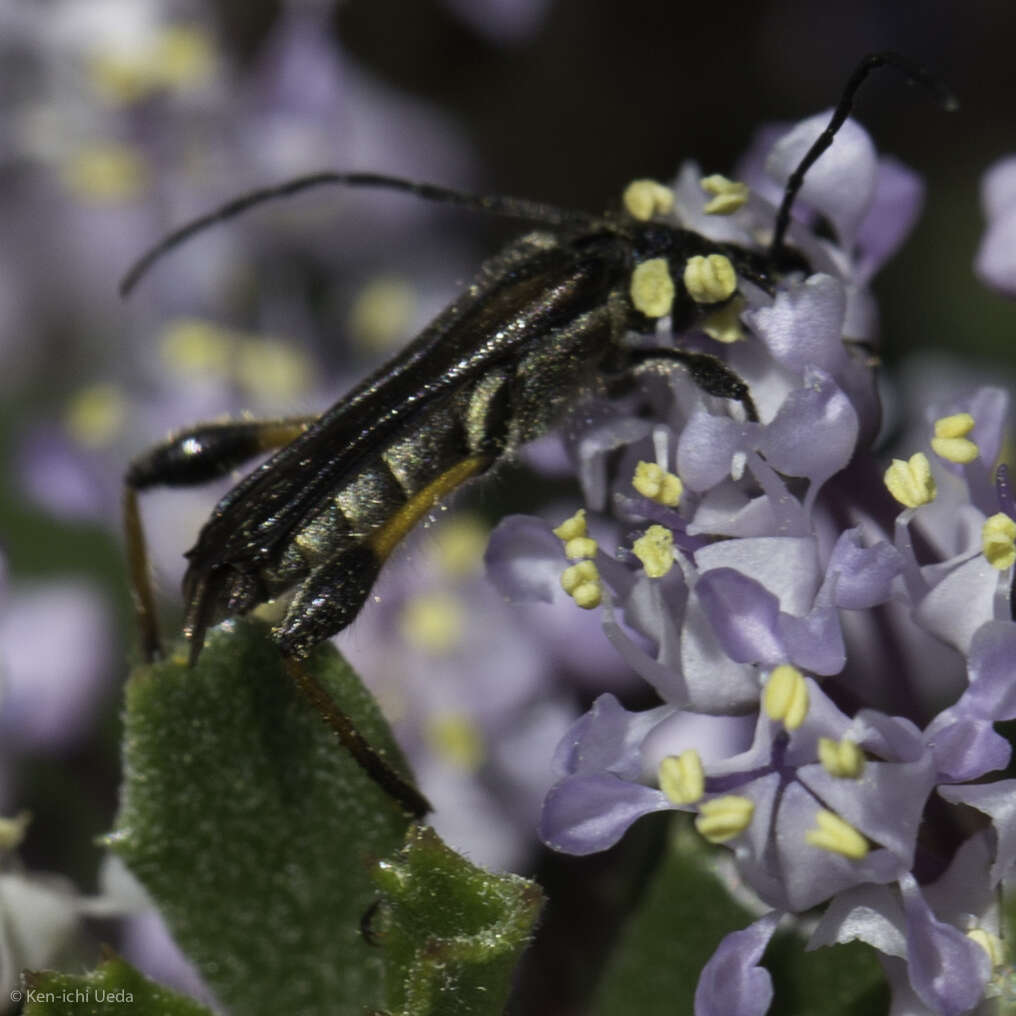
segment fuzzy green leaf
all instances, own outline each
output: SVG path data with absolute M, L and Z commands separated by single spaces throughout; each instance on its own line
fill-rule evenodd
M 129 1012 L 164 1016 L 211 1016 L 210 1010 L 191 999 L 180 995 L 149 980 L 119 957 L 113 956 L 101 963 L 97 969 L 86 974 L 76 975 L 46 971 L 24 973 L 24 1016 L 116 1016 Z
M 128 683 L 125 725 L 125 784 L 116 830 L 108 839 L 156 901 L 176 939 L 229 1012 L 251 1016 L 284 1012 L 301 1016 L 361 1015 L 381 1000 L 381 956 L 362 936 L 359 923 L 377 896 L 370 874 L 378 859 L 396 853 L 409 824 L 401 808 L 362 771 L 288 677 L 263 624 L 239 620 L 212 631 L 197 666 L 189 668 L 182 653 L 168 661 L 135 669 Z M 331 646 L 322 646 L 307 666 L 365 738 L 402 773 L 407 769 L 375 704 L 352 670 Z
M 615 952 L 595 996 L 592 1011 L 597 1016 L 624 1016 L 633 1012 L 645 1016 L 667 1016 L 693 1012 L 694 991 L 702 968 L 726 933 L 748 925 L 753 919 L 747 910 L 733 900 L 711 868 L 711 852 L 687 824 L 678 819 L 670 845 L 644 892 L 642 901 L 621 932 Z
M 596 994 L 594 1016 L 623 1016 L 634 1011 L 643 1016 L 667 1016 L 694 1011 L 694 993 L 702 968 L 726 934 L 745 927 L 758 917 L 733 899 L 715 870 L 716 851 L 706 846 L 686 821 L 675 821 L 676 833 L 636 912 L 622 931 L 616 951 Z M 777 933 L 762 961 L 773 977 L 774 997 L 770 1012 L 799 1016 L 859 1016 L 888 1011 L 888 988 L 872 947 L 857 943 L 805 952 L 805 941 L 795 933 Z
M 376 933 L 385 953 L 388 1008 L 394 1016 L 499 1016 L 504 1011 L 515 965 L 529 941 L 543 901 L 538 885 L 515 875 L 494 874 L 476 867 L 448 848 L 430 828 L 416 827 L 411 830 L 404 850 L 394 859 L 381 862 L 375 876 L 383 897 Z

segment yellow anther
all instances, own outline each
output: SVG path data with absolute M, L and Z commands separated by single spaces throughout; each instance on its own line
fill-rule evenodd
M 215 52 L 212 40 L 204 29 L 195 25 L 178 24 L 167 28 L 156 37 L 129 49 L 114 50 L 99 55 L 92 60 L 88 69 L 92 85 L 101 98 L 112 105 L 128 104 L 139 100 L 158 88 L 181 87 L 200 85 L 211 75 L 215 65 Z
M 997 513 L 986 520 L 982 528 L 982 541 L 983 553 L 990 564 L 1001 571 L 1008 569 L 1016 560 L 1016 523 L 1006 513 Z
M 732 262 L 723 254 L 711 254 L 706 257 L 696 256 L 689 258 L 686 264 L 683 278 L 685 287 L 692 299 L 697 303 L 708 304 L 721 302 L 733 295 L 737 288 L 737 277 Z
M 471 773 L 479 769 L 485 758 L 485 751 L 482 733 L 469 717 L 460 713 L 448 713 L 433 718 L 426 724 L 425 735 L 428 746 L 440 757 L 458 768 Z
M 634 219 L 641 221 L 649 221 L 655 214 L 667 214 L 672 210 L 674 203 L 674 196 L 671 189 L 650 178 L 632 181 L 625 189 L 622 200 L 625 208 Z
M 863 773 L 866 761 L 863 751 L 855 742 L 847 738 L 838 741 L 825 737 L 820 737 L 818 741 L 818 756 L 823 766 L 832 776 L 843 779 L 858 779 Z
M 908 508 L 915 508 L 931 502 L 936 497 L 936 488 L 928 459 L 923 453 L 917 452 L 907 461 L 895 459 L 884 475 L 885 485 L 895 499 Z
M 977 444 L 965 438 L 943 438 L 933 437 L 930 443 L 933 451 L 943 459 L 958 464 L 967 464 L 977 459 L 980 453 Z
M 84 199 L 98 203 L 114 203 L 138 197 L 147 184 L 149 177 L 147 164 L 140 153 L 127 145 L 118 143 L 94 144 L 78 151 L 62 170 L 62 179 L 67 189 Z
M 633 542 L 633 553 L 642 562 L 646 575 L 651 578 L 660 578 L 667 574 L 674 563 L 674 544 L 673 533 L 661 525 L 656 524 L 649 527 L 644 534 Z
M 641 461 L 636 466 L 632 486 L 642 496 L 668 507 L 675 507 L 679 504 L 683 491 L 683 484 L 678 476 L 664 469 L 656 463 Z
M 989 957 L 993 969 L 1004 965 L 1007 960 L 1005 946 L 999 937 L 981 928 L 974 928 L 966 933 L 967 937 L 982 947 Z
M 349 314 L 348 325 L 351 338 L 362 348 L 373 351 L 389 351 L 394 344 L 405 339 L 408 333 L 416 305 L 416 296 L 412 287 L 404 280 L 391 276 L 381 276 L 365 284 L 355 299 Z
M 11 818 L 0 817 L 0 851 L 8 851 L 16 849 L 20 844 L 31 821 L 31 816 L 29 812 L 23 811 Z
M 734 838 L 746 830 L 752 819 L 755 807 L 754 802 L 748 798 L 736 795 L 728 795 L 703 802 L 700 806 L 698 816 L 695 821 L 696 828 L 705 839 L 713 843 L 722 843 Z
M 308 390 L 312 374 L 312 367 L 308 356 L 297 348 L 287 343 L 272 338 L 242 338 L 235 345 L 234 377 L 244 391 L 261 400 L 288 401 Z
M 447 574 L 454 576 L 466 575 L 480 566 L 490 535 L 489 527 L 478 517 L 468 513 L 460 513 L 441 526 L 435 535 L 437 562 Z
M 96 448 L 107 446 L 122 432 L 128 413 L 128 403 L 122 391 L 112 383 L 104 382 L 89 386 L 76 393 L 67 406 L 64 418 L 66 430 L 74 440 L 85 447 Z
M 163 331 L 159 341 L 161 357 L 166 365 L 181 375 L 206 376 L 210 374 L 225 376 L 231 367 L 234 338 L 231 332 L 211 322 L 199 319 L 183 318 L 171 322 Z
M 856 860 L 862 860 L 869 851 L 869 845 L 865 837 L 852 826 L 836 814 L 821 808 L 816 814 L 816 827 L 805 832 L 805 841 L 810 845 Z
M 934 437 L 948 439 L 966 437 L 972 430 L 975 424 L 974 418 L 968 413 L 963 412 L 940 418 L 934 424 Z
M 798 669 L 788 664 L 781 664 L 773 669 L 766 684 L 764 695 L 764 706 L 766 714 L 771 720 L 782 722 L 786 729 L 793 730 L 801 726 L 807 714 L 809 703 L 808 689 L 804 677 Z
M 744 309 L 744 301 L 739 295 L 728 303 L 707 315 L 700 324 L 701 329 L 711 338 L 724 344 L 730 344 L 741 341 L 746 337 L 739 317 Z
M 564 547 L 564 551 L 567 558 L 575 561 L 588 558 L 593 558 L 596 554 L 598 547 L 597 541 L 589 537 L 577 537 L 565 542 Z
M 574 515 L 564 520 L 560 525 L 553 529 L 553 533 L 564 542 L 580 537 L 586 536 L 587 532 L 586 513 L 585 509 L 579 509 Z
M 747 185 L 741 182 L 733 181 L 720 174 L 713 174 L 700 180 L 700 185 L 704 191 L 715 196 L 705 206 L 704 211 L 708 214 L 714 214 L 725 215 L 733 213 L 745 204 L 749 195 L 749 190 Z
M 414 597 L 407 602 L 402 612 L 399 622 L 400 633 L 409 645 L 423 652 L 436 656 L 445 654 L 460 645 L 466 629 L 467 615 L 460 600 L 446 592 Z
M 213 42 L 208 33 L 198 25 L 177 24 L 166 28 L 160 35 L 155 44 L 151 70 L 154 82 L 169 87 L 191 86 L 200 84 L 211 76 L 215 66 L 215 50 Z
M 659 318 L 668 315 L 672 308 L 676 290 L 665 258 L 652 258 L 638 264 L 633 271 L 630 286 L 630 295 L 634 308 L 651 318 Z
M 942 459 L 958 464 L 966 464 L 976 460 L 979 455 L 979 447 L 966 436 L 973 430 L 975 421 L 969 413 L 959 413 L 938 419 L 934 425 L 934 435 L 931 440 L 931 447 Z
M 671 802 L 678 805 L 694 804 L 703 797 L 705 785 L 705 776 L 700 755 L 695 749 L 689 749 L 676 756 L 668 756 L 662 760 L 658 768 L 658 780 L 660 789 Z
M 590 560 L 583 560 L 576 564 L 566 568 L 561 577 L 562 588 L 573 598 L 578 606 L 584 609 L 592 609 L 600 605 L 602 598 L 602 585 L 600 581 L 598 570 L 594 562 Z

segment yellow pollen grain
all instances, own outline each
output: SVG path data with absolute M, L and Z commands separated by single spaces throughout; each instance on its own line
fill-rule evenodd
M 804 677 L 798 669 L 788 664 L 781 664 L 773 669 L 766 684 L 764 695 L 764 706 L 766 714 L 773 721 L 782 722 L 786 729 L 791 730 L 799 728 L 806 717 L 809 705 L 808 689 Z
M 1016 523 L 1006 513 L 997 513 L 986 520 L 982 528 L 982 545 L 984 556 L 992 566 L 1001 571 L 1010 568 L 1016 560 Z
M 349 313 L 348 324 L 350 336 L 357 345 L 366 350 L 384 353 L 406 338 L 416 307 L 416 295 L 413 289 L 405 280 L 392 276 L 380 276 L 364 285 L 355 299 Z
M 988 955 L 993 969 L 1000 967 L 1006 962 L 1006 952 L 1004 943 L 999 937 L 981 928 L 974 928 L 966 933 L 966 937 L 978 944 Z
M 674 207 L 674 196 L 672 190 L 656 181 L 649 179 L 641 179 L 630 182 L 623 193 L 622 201 L 625 208 L 632 217 L 639 221 L 649 221 L 655 214 L 668 214 Z
M 818 754 L 820 762 L 830 775 L 842 779 L 859 779 L 863 773 L 866 761 L 863 751 L 856 743 L 846 738 L 838 741 L 825 737 L 820 737 L 818 741 Z
M 737 290 L 737 278 L 735 270 L 729 258 L 721 254 L 711 254 L 706 257 L 696 256 L 689 258 L 685 267 L 683 279 L 687 292 L 696 303 L 706 304 L 717 303 L 727 299 Z
M 730 215 L 744 205 L 748 199 L 749 189 L 747 185 L 741 182 L 731 180 L 720 174 L 714 174 L 700 179 L 700 186 L 706 192 L 715 196 L 705 205 L 704 210 L 706 214 Z
M 675 507 L 679 504 L 683 491 L 683 484 L 678 476 L 664 469 L 656 463 L 641 461 L 636 466 L 632 486 L 642 496 L 668 507 Z
M 676 292 L 675 286 L 665 258 L 652 258 L 638 264 L 633 271 L 630 286 L 630 296 L 634 308 L 652 319 L 667 316 L 671 312 Z
M 658 780 L 660 789 L 671 802 L 677 805 L 693 804 L 702 799 L 705 787 L 705 776 L 700 755 L 695 749 L 689 749 L 676 756 L 668 756 L 662 760 L 658 768 Z
M 745 334 L 740 318 L 745 306 L 743 299 L 739 295 L 728 303 L 707 315 L 700 324 L 701 329 L 713 340 L 725 344 L 731 344 L 744 340 Z
M 565 569 L 561 577 L 561 584 L 566 593 L 572 597 L 578 606 L 584 609 L 593 609 L 602 603 L 602 584 L 600 580 L 598 570 L 594 562 L 589 560 L 584 560 Z
M 674 544 L 673 533 L 661 525 L 656 524 L 649 527 L 644 535 L 635 540 L 632 548 L 635 555 L 642 563 L 647 576 L 651 578 L 661 578 L 669 572 L 674 563 Z
M 553 529 L 553 533 L 564 542 L 577 538 L 586 536 L 587 532 L 586 513 L 585 509 L 579 509 L 574 515 L 564 520 L 560 525 Z
M 862 860 L 870 850 L 866 838 L 851 825 L 834 813 L 821 808 L 816 814 L 816 826 L 805 833 L 805 840 L 808 844 L 830 852 L 839 854 L 853 860 Z
M 434 753 L 457 768 L 469 773 L 475 773 L 483 763 L 485 758 L 485 751 L 482 733 L 466 714 L 450 712 L 433 718 L 426 724 L 425 734 L 428 745 Z
M 68 190 L 84 200 L 99 204 L 110 204 L 132 199 L 140 195 L 147 185 L 149 178 L 148 166 L 142 155 L 132 147 L 119 143 L 98 143 L 81 149 L 63 166 L 61 177 Z
M 407 602 L 399 620 L 400 633 L 407 643 L 414 648 L 434 656 L 444 655 L 461 644 L 466 628 L 466 613 L 460 600 L 448 593 L 435 593 L 414 597 Z
M 88 448 L 99 448 L 108 446 L 122 431 L 128 415 L 128 402 L 121 389 L 112 383 L 101 382 L 82 389 L 71 399 L 65 411 L 64 422 L 66 430 L 77 443 Z
M 700 805 L 699 814 L 695 821 L 696 828 L 705 839 L 713 843 L 723 843 L 736 837 L 747 829 L 752 819 L 755 807 L 754 802 L 748 798 L 737 795 L 728 795 L 705 801 Z
M 460 513 L 440 527 L 435 537 L 437 562 L 446 574 L 453 576 L 464 576 L 474 571 L 480 566 L 488 543 L 490 532 L 489 527 L 477 516 L 467 513 Z
M 936 488 L 927 456 L 918 451 L 907 461 L 894 459 L 884 475 L 885 485 L 894 498 L 907 508 L 916 508 L 931 502 L 936 497 Z

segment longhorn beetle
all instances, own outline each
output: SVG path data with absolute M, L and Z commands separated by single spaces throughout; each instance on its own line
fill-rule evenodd
M 939 82 L 894 52 L 867 55 L 851 76 L 828 125 L 788 180 L 767 252 L 719 243 L 646 214 L 593 215 L 517 198 L 480 196 L 372 173 L 321 172 L 247 194 L 171 233 L 137 262 L 120 285 L 125 296 L 157 259 L 197 232 L 271 199 L 325 184 L 393 189 L 434 201 L 535 223 L 537 227 L 482 265 L 476 280 L 411 343 L 321 416 L 195 425 L 133 460 L 126 474 L 124 500 L 128 558 L 144 652 L 151 659 L 161 651 L 138 506 L 138 492 L 157 486 L 192 486 L 222 476 L 265 451 L 275 453 L 220 499 L 190 552 L 183 587 L 191 663 L 197 661 L 209 626 L 292 592 L 285 614 L 271 632 L 291 674 L 364 769 L 406 809 L 420 816 L 430 809 L 425 799 L 378 756 L 300 664 L 313 648 L 356 618 L 394 545 L 441 499 L 549 429 L 597 378 L 620 381 L 650 363 L 679 365 L 708 395 L 738 401 L 748 419 L 758 420 L 747 385 L 715 356 L 676 348 L 632 349 L 622 342 L 628 332 L 652 333 L 657 318 L 670 315 L 676 332 L 695 324 L 708 310 L 681 281 L 688 259 L 722 255 L 736 275 L 771 293 L 782 274 L 808 265 L 785 244 L 792 205 L 809 167 L 830 146 L 866 76 L 876 68 L 890 64 L 937 93 L 948 108 L 955 103 Z M 633 279 L 646 264 L 654 265 L 674 294 L 662 303 L 638 293 Z

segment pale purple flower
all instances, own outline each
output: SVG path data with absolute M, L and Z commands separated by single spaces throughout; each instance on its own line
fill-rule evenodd
M 878 156 L 863 129 L 849 123 L 806 179 L 803 213 L 790 232 L 813 272 L 783 281 L 772 297 L 742 286 L 747 342 L 703 347 L 723 357 L 749 384 L 759 419 L 700 393 L 680 371 L 648 381 L 641 397 L 590 413 L 568 441 L 585 492 L 592 536 L 621 522 L 621 540 L 602 539 L 587 560 L 599 585 L 604 635 L 627 664 L 654 688 L 662 705 L 630 713 L 610 694 L 602 694 L 559 744 L 540 826 L 545 843 L 574 855 L 604 850 L 645 814 L 670 810 L 692 812 L 702 836 L 731 848 L 740 879 L 771 912 L 748 930 L 729 934 L 703 971 L 696 997 L 696 1014 L 767 1012 L 772 985 L 757 963 L 779 917 L 827 907 L 812 945 L 862 938 L 883 954 L 898 1011 L 959 1014 L 973 1008 L 989 989 L 996 924 L 989 901 L 1016 861 L 1016 810 L 1009 805 L 1009 781 L 986 783 L 1007 767 L 1011 750 L 994 726 L 1016 716 L 1016 626 L 1009 607 L 1012 572 L 1004 542 L 1016 515 L 1006 475 L 993 473 L 1009 407 L 1004 390 L 985 386 L 931 403 L 902 454 L 929 458 L 882 478 L 890 459 L 864 450 L 879 428 L 879 408 L 871 366 L 852 341 L 874 339 L 875 315 L 866 284 L 914 220 L 921 189 L 908 170 Z M 570 562 L 548 523 L 516 517 L 500 524 L 487 557 L 490 574 L 503 593 L 517 600 L 542 602 Z M 773 208 L 760 194 L 718 225 L 696 211 L 695 174 L 686 170 L 677 183 L 677 213 L 682 221 L 720 241 L 748 244 Z M 977 808 L 991 820 L 996 836 L 964 841 L 952 854 L 927 855 L 944 804 Z M 783 181 L 825 122 L 827 115 L 803 122 L 775 144 L 764 166 Z M 632 489 L 638 462 L 651 462 L 684 482 L 679 504 L 667 507 Z M 835 243 L 808 232 L 816 212 L 833 226 Z M 654 558 L 642 538 L 655 528 L 665 550 Z M 959 871 L 978 892 L 958 905 Z M 703 349 L 701 332 L 677 340 Z
M 111 609 L 102 592 L 88 582 L 64 579 L 9 585 L 0 596 L 0 730 L 5 754 L 32 749 L 58 750 L 75 742 L 87 733 L 115 677 Z
M 983 282 L 1009 296 L 1016 296 L 1016 156 L 1010 155 L 997 161 L 986 173 L 982 182 L 981 197 L 982 205 L 988 224 L 976 257 L 975 268 Z

